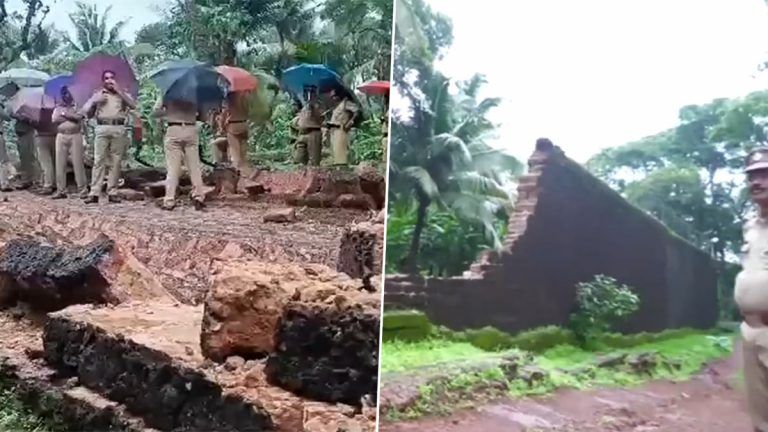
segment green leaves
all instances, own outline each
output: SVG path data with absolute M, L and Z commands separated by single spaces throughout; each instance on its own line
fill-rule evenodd
M 619 283 L 616 279 L 603 275 L 596 275 L 592 281 L 577 284 L 576 295 L 577 310 L 571 317 L 570 326 L 582 344 L 587 344 L 612 330 L 612 326 L 639 310 L 640 300 L 630 287 Z

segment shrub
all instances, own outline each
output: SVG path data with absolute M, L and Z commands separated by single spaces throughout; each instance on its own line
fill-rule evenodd
M 570 327 L 575 334 L 580 344 L 584 345 L 610 331 L 615 324 L 624 319 L 638 310 L 640 301 L 638 297 L 631 288 L 625 285 L 621 285 L 613 278 L 603 275 L 597 275 L 592 282 L 581 283 L 577 284 L 577 311 L 571 316 Z

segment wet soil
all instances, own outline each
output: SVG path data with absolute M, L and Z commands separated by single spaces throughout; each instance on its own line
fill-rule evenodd
M 8 240 L 8 233 L 15 237 L 20 233 L 43 238 L 54 243 L 85 244 L 95 239 L 102 232 L 129 251 L 158 276 L 164 287 L 179 301 L 190 304 L 199 304 L 210 286 L 212 276 L 221 260 L 242 258 L 271 262 L 304 262 L 322 264 L 332 268 L 336 267 L 341 236 L 346 226 L 370 219 L 371 213 L 354 210 L 327 208 L 297 208 L 297 222 L 288 225 L 263 222 L 263 216 L 275 207 L 268 202 L 254 202 L 242 197 L 210 201 L 205 212 L 196 211 L 184 201 L 172 212 L 162 210 L 152 202 L 127 202 L 112 204 L 84 205 L 80 199 L 53 200 L 22 191 L 8 194 L 9 202 L 0 202 L 0 240 Z
M 739 346 L 733 356 L 705 367 L 702 372 L 690 380 L 678 383 L 666 381 L 652 382 L 633 389 L 606 389 L 590 391 L 562 390 L 549 397 L 498 401 L 457 412 L 448 417 L 423 419 L 415 421 L 394 422 L 382 419 L 381 432 L 460 432 L 489 431 L 524 432 L 543 431 L 580 432 L 748 432 L 753 430 L 748 415 L 742 389 L 737 380 L 740 367 Z

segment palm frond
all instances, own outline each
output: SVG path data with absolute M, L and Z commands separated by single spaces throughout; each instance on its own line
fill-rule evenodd
M 485 176 L 477 172 L 471 171 L 469 172 L 461 172 L 451 177 L 450 181 L 454 183 L 460 190 L 466 193 L 485 196 L 509 199 L 507 192 L 503 188 L 496 180 L 491 177 Z
M 448 156 L 457 164 L 471 163 L 472 159 L 472 155 L 463 140 L 452 134 L 445 133 L 433 137 L 432 144 L 430 148 L 431 157 L 439 157 Z
M 429 173 L 423 167 L 417 166 L 409 166 L 403 170 L 403 174 L 407 175 L 414 183 L 416 187 L 429 198 L 436 198 L 439 194 L 439 190 L 437 185 Z

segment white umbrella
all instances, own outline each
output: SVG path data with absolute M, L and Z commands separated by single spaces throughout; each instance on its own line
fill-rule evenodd
M 44 85 L 46 81 L 51 78 L 47 73 L 37 70 L 22 68 L 13 68 L 0 73 L 0 87 L 10 83 L 13 83 L 20 87 L 40 87 Z

